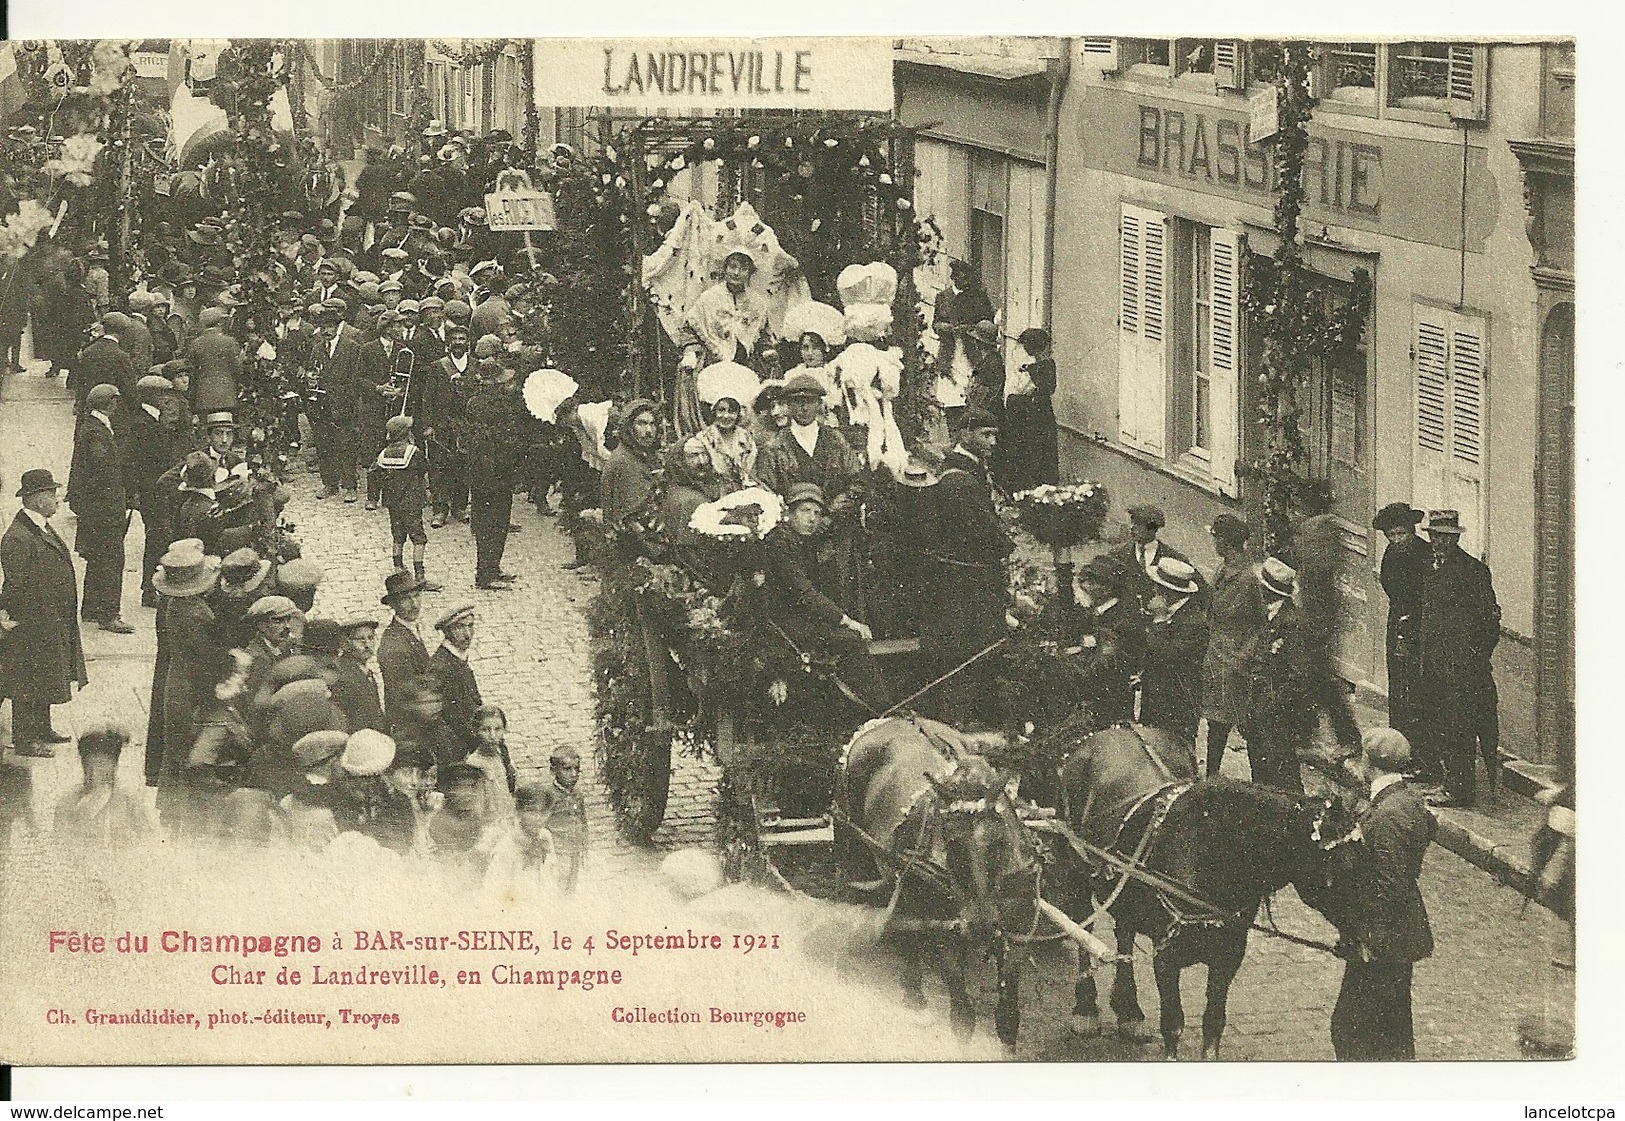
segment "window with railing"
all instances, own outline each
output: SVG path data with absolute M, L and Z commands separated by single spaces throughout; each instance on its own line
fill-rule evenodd
M 1322 98 L 1347 104 L 1373 107 L 1377 105 L 1378 77 L 1378 45 L 1370 42 L 1335 42 L 1322 46 L 1322 88 L 1318 91 Z

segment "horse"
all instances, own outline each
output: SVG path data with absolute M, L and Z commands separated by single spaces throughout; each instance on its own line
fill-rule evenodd
M 854 887 L 873 892 L 890 889 L 882 931 L 897 940 L 903 956 L 901 980 L 905 1004 L 923 1008 L 922 963 L 928 951 L 937 948 L 949 992 L 951 1027 L 963 1039 L 973 1034 L 977 1013 L 967 993 L 965 975 L 971 951 L 983 947 L 995 960 L 998 972 L 996 1034 L 1005 1045 L 1014 1047 L 1019 1029 L 1019 959 L 1025 955 L 1011 948 L 1031 937 L 1036 928 L 1040 868 L 1037 844 L 1019 818 L 1006 789 L 1008 777 L 976 752 L 981 743 L 947 725 L 913 716 L 875 719 L 859 729 L 844 751 L 837 777 L 834 815 L 838 856 L 850 877 L 871 879 Z
M 1249 931 L 1265 898 L 1290 883 L 1307 903 L 1343 931 L 1354 921 L 1350 853 L 1335 851 L 1361 839 L 1355 817 L 1343 802 L 1220 777 L 1197 778 L 1180 772 L 1190 744 L 1168 733 L 1132 725 L 1114 725 L 1084 738 L 1069 755 L 1060 772 L 1061 814 L 1071 831 L 1158 877 L 1157 885 L 1122 875 L 1107 862 L 1065 850 L 1062 881 L 1072 886 L 1070 913 L 1081 922 L 1091 899 L 1114 917 L 1117 957 L 1110 1001 L 1123 1039 L 1148 1043 L 1131 960 L 1138 933 L 1154 942 L 1153 970 L 1160 1001 L 1160 1032 L 1166 1059 L 1177 1059 L 1185 1021 L 1179 983 L 1182 970 L 1199 962 L 1207 967 L 1206 1004 L 1203 1015 L 1203 1059 L 1217 1059 L 1225 1026 L 1227 994 L 1244 958 Z M 1123 762 L 1150 758 L 1161 764 L 1165 781 L 1133 798 L 1101 797 L 1100 772 L 1121 773 Z M 1089 960 L 1083 959 L 1075 985 L 1072 1027 L 1078 1034 L 1099 1034 L 1098 992 Z M 1104 831 L 1116 831 L 1115 839 L 1098 843 Z

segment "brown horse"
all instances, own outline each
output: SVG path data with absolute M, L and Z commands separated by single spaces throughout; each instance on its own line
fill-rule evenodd
M 1005 790 L 1008 778 L 976 753 L 977 742 L 945 724 L 914 717 L 892 717 L 873 721 L 861 728 L 846 749 L 836 783 L 836 848 L 849 874 L 888 899 L 885 931 L 898 942 L 903 957 L 902 986 L 907 1003 L 923 1008 L 922 961 L 935 950 L 949 991 L 951 1027 L 963 1038 L 973 1033 L 976 1015 L 964 978 L 972 951 L 984 947 L 996 960 L 1000 987 L 994 1026 L 1004 1044 L 1014 1046 L 1019 1031 L 1019 954 L 1011 946 L 1035 930 L 1039 867 L 1037 848 Z
M 1084 859 L 1062 844 L 1062 882 L 1072 889 L 1068 911 L 1081 922 L 1090 912 L 1090 898 L 1108 905 L 1115 924 L 1117 957 L 1110 1003 L 1123 1038 L 1148 1042 L 1131 962 L 1137 934 L 1146 934 L 1154 944 L 1153 969 L 1160 1001 L 1160 1030 L 1166 1058 L 1176 1059 L 1185 1023 L 1178 978 L 1184 969 L 1198 963 L 1207 965 L 1206 1005 L 1203 1016 L 1203 1058 L 1216 1059 L 1226 1022 L 1227 993 L 1245 955 L 1248 934 L 1264 898 L 1291 883 L 1307 903 L 1341 928 L 1351 918 L 1345 855 L 1334 851 L 1360 838 L 1355 817 L 1342 802 L 1214 776 L 1193 782 L 1171 781 L 1154 790 L 1112 827 L 1119 830 L 1115 841 L 1100 845 L 1162 878 L 1158 886 L 1130 877 L 1125 884 L 1106 861 Z M 1100 819 L 1089 820 L 1084 808 L 1102 804 L 1089 784 L 1101 774 L 1100 757 L 1133 759 L 1173 747 L 1154 730 L 1119 724 L 1084 738 L 1060 769 L 1062 816 L 1079 837 L 1100 836 Z M 1082 1035 L 1099 1032 L 1098 995 L 1090 961 L 1084 959 L 1076 984 L 1072 1027 Z

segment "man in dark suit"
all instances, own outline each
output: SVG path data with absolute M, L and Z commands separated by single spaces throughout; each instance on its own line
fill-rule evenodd
M 342 491 L 346 503 L 357 502 L 356 455 L 357 436 L 356 427 L 360 385 L 361 343 L 357 332 L 343 322 L 344 307 L 323 304 L 324 311 L 313 353 L 313 367 L 316 371 L 320 401 L 311 411 L 318 463 L 324 487 L 322 498 L 334 497 Z
M 1340 950 L 1346 961 L 1342 985 L 1330 1022 L 1333 1045 L 1338 1060 L 1397 1061 L 1415 1059 L 1411 991 L 1414 963 L 1433 954 L 1434 940 L 1418 882 L 1426 851 L 1437 833 L 1437 823 L 1420 794 L 1402 778 L 1412 765 L 1409 746 L 1403 735 L 1391 728 L 1372 728 L 1363 735 L 1362 762 L 1370 780 L 1370 805 L 1360 825 L 1369 862 L 1353 930 L 1344 930 Z
M 421 610 L 422 585 L 405 571 L 389 574 L 381 602 L 392 609 L 394 617 L 384 629 L 378 643 L 377 660 L 383 680 L 384 712 L 392 730 L 399 725 L 405 713 L 412 691 L 429 668 L 430 657 L 418 629 Z
M 925 613 L 921 627 L 922 651 L 928 655 L 938 673 L 946 673 L 1005 636 L 1007 599 L 1002 563 L 1013 549 L 994 508 L 988 468 L 1000 434 L 996 419 L 984 409 L 973 406 L 964 410 L 956 444 L 945 458 L 936 488 L 937 536 L 932 553 L 937 600 Z M 985 657 L 938 688 L 943 720 L 960 726 L 973 721 L 998 724 L 995 665 Z
M 414 415 L 428 455 L 434 528 L 442 527 L 448 518 L 461 515 L 468 504 L 468 489 L 464 468 L 468 398 L 475 380 L 468 328 L 464 325 L 452 324 L 446 328 L 447 354 L 438 361 L 421 368 L 421 405 Z
M 475 608 L 471 603 L 451 609 L 438 619 L 435 624 L 443 639 L 429 660 L 430 671 L 439 686 L 443 702 L 442 720 L 469 754 L 477 748 L 477 713 L 483 702 L 474 672 L 468 660 L 475 627 Z
M 1431 749 L 1443 763 L 1447 792 L 1435 804 L 1470 808 L 1475 802 L 1475 755 L 1484 747 L 1492 789 L 1498 765 L 1490 736 L 1496 721 L 1496 692 L 1490 659 L 1499 637 L 1501 615 L 1488 566 L 1459 547 L 1462 529 L 1456 510 L 1430 511 L 1426 528 L 1432 548 L 1432 566 L 1424 582 L 1419 623 L 1421 721 Z
M 241 343 L 229 333 L 230 311 L 226 307 L 211 306 L 201 309 L 198 320 L 198 333 L 186 343 L 184 353 L 191 371 L 189 393 L 192 410 L 199 415 L 239 408 L 238 391 L 243 379 L 243 360 Z
M 1293 600 L 1297 573 L 1277 557 L 1269 557 L 1257 572 L 1267 619 L 1249 660 L 1249 699 L 1247 717 L 1243 724 L 1252 781 L 1297 793 L 1304 791 L 1297 753 L 1298 745 L 1310 742 L 1319 719 L 1313 696 L 1309 663 L 1310 653 Z
M 389 440 L 385 430 L 389 418 L 397 414 L 401 407 L 401 391 L 395 384 L 393 375 L 404 329 L 395 313 L 385 309 L 377 318 L 378 337 L 362 344 L 359 357 L 357 424 L 361 462 L 366 475 L 366 508 L 375 510 L 383 498 L 382 473 L 373 464 Z
M 1159 533 L 1166 523 L 1165 514 L 1159 506 L 1142 504 L 1129 508 L 1130 540 L 1109 551 L 1126 569 L 1128 576 L 1125 591 L 1137 600 L 1142 610 L 1146 609 L 1151 599 L 1162 591 L 1151 575 L 1160 560 L 1169 557 L 1190 565 L 1189 557 L 1160 540 Z M 1208 584 L 1198 570 L 1194 577 L 1200 590 L 1205 590 Z
M 1443 774 L 1442 761 L 1428 754 L 1430 743 L 1420 729 L 1417 702 L 1419 663 L 1418 629 L 1426 579 L 1432 568 L 1431 549 L 1417 534 L 1416 527 L 1425 515 L 1408 504 L 1396 501 L 1378 510 L 1372 525 L 1386 536 L 1388 543 L 1381 562 L 1380 579 L 1389 604 L 1386 633 L 1386 650 L 1390 724 L 1409 740 L 1418 765 L 1418 780 L 1427 785 L 1442 785 Z
M 86 562 L 80 618 L 113 633 L 130 634 L 135 629 L 120 618 L 122 583 L 129 504 L 126 489 L 126 468 L 120 443 L 114 432 L 112 416 L 120 401 L 120 390 L 106 383 L 92 388 L 85 398 L 85 412 L 77 425 L 66 499 L 78 518 L 75 549 Z
M 1194 567 L 1171 556 L 1163 556 L 1158 562 L 1151 579 L 1159 586 L 1159 594 L 1151 599 L 1145 655 L 1141 672 L 1140 724 L 1171 730 L 1189 741 L 1194 752 L 1197 728 L 1202 712 L 1203 669 L 1208 642 L 1206 593 L 1198 585 Z
M 137 381 L 138 407 L 126 411 L 119 428 L 126 470 L 126 490 L 130 505 L 141 513 L 144 541 L 142 571 L 143 607 L 157 607 L 157 594 L 152 583 L 160 559 L 170 543 L 174 494 L 162 494 L 159 479 L 175 465 L 176 439 L 160 407 L 164 396 L 173 391 L 173 383 L 159 375 L 147 374 Z
M 71 685 L 84 686 L 88 681 L 78 625 L 78 588 L 69 548 L 48 522 L 58 508 L 58 485 L 48 470 L 35 469 L 24 472 L 17 495 L 24 503 L 0 541 L 0 698 L 12 700 L 12 739 L 19 755 L 49 758 L 55 753 L 50 745 L 70 739 L 52 730 L 50 708 L 71 700 Z
M 133 397 L 135 386 L 135 376 L 131 355 L 121 346 L 120 332 L 127 333 L 130 321 L 123 313 L 110 312 L 102 316 L 99 324 L 101 333 L 87 344 L 79 354 L 74 369 L 77 409 L 82 412 L 88 393 L 98 385 L 108 384 Z

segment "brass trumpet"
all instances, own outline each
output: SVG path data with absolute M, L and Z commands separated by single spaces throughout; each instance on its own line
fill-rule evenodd
M 403 344 L 397 346 L 394 351 L 394 359 L 391 375 L 391 382 L 399 392 L 400 406 L 397 416 L 407 414 L 411 383 L 415 366 L 415 352 L 409 347 Z

